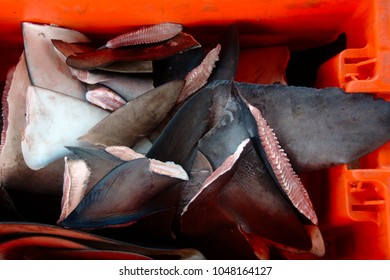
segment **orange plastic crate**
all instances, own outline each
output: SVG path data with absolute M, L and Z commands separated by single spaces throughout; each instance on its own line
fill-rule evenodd
M 2 0 L 1 4 L 0 19 L 0 80 L 4 81 L 9 68 L 16 63 L 23 49 L 20 21 L 27 21 L 55 24 L 79 30 L 92 38 L 105 40 L 113 35 L 127 31 L 129 27 L 133 27 L 167 21 L 182 23 L 188 32 L 193 34 L 200 42 L 205 44 L 216 39 L 228 24 L 238 22 L 242 52 L 237 77 L 239 81 L 256 82 L 258 78 L 261 59 L 267 51 L 262 47 L 285 46 L 291 51 L 324 45 L 333 41 L 342 33 L 346 34 L 347 48 L 321 66 L 317 74 L 316 87 L 335 86 L 342 88 L 349 92 L 367 92 L 390 101 L 390 36 L 390 2 L 386 0 L 362 0 L 358 1 L 336 0 L 238 1 L 209 0 L 197 1 L 180 0 L 110 1 L 106 0 L 96 1 L 88 0 L 20 1 Z M 316 172 L 301 175 L 311 197 L 319 218 L 319 225 L 325 239 L 327 252 L 323 259 L 390 259 L 390 204 L 388 195 L 390 190 L 390 142 L 381 148 L 363 158 L 352 166 L 344 165 Z M 289 57 L 282 48 L 274 59 L 282 62 Z M 306 258 L 310 256 L 287 255 L 291 258 Z

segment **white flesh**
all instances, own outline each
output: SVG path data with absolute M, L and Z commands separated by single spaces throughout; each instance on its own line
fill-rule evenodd
M 28 166 L 32 169 L 36 170 L 41 168 L 53 161 L 71 153 L 64 146 L 82 146 L 82 142 L 76 140 L 81 136 L 85 134 L 91 128 L 104 118 L 110 113 L 91 104 L 63 94 L 38 87 L 30 86 L 27 91 L 26 110 L 26 119 L 27 123 L 22 142 L 22 149 L 24 158 Z
M 90 42 L 86 36 L 79 32 L 72 30 L 49 25 L 35 24 L 23 21 L 22 26 L 25 50 L 28 69 L 31 79 L 33 85 L 59 92 L 72 96 L 79 99 L 85 99 L 84 95 L 86 90 L 84 84 L 73 77 L 69 68 L 57 53 L 51 41 L 53 39 L 57 39 L 69 42 Z

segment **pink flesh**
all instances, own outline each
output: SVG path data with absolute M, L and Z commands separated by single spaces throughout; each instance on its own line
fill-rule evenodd
M 120 108 L 127 103 L 125 100 L 109 88 L 102 86 L 101 86 L 89 91 L 86 94 L 86 98 L 89 102 L 106 110 L 113 111 L 114 111 Z
M 74 210 L 81 201 L 85 195 L 86 190 L 89 177 L 91 172 L 87 165 L 84 161 L 80 159 L 74 160 L 70 160 L 65 157 L 65 165 L 64 178 L 62 203 L 62 211 L 59 219 L 57 223 L 61 222 Z
M 210 51 L 203 60 L 200 65 L 195 68 L 188 73 L 185 78 L 185 84 L 178 98 L 177 103 L 182 102 L 207 83 L 207 81 L 212 72 L 215 67 L 215 63 L 219 60 L 219 54 L 222 47 L 218 44 L 215 48 Z
M 110 40 L 106 44 L 106 48 L 116 48 L 126 46 L 142 44 L 155 43 L 167 40 L 173 37 L 182 31 L 182 25 L 178 24 L 170 23 L 163 23 L 155 25 L 148 27 L 144 27 L 132 32 L 129 32 L 118 36 Z
M 2 100 L 2 112 L 3 122 L 0 151 L 1 151 L 0 161 L 2 169 L 10 167 L 17 167 L 19 164 L 17 159 L 21 153 L 20 143 L 22 135 L 22 132 L 25 126 L 24 115 L 25 117 L 25 94 L 27 87 L 31 84 L 28 75 L 24 53 L 22 53 L 18 64 L 10 69 L 7 75 L 6 83 L 3 91 Z
M 278 182 L 291 201 L 294 206 L 314 224 L 318 224 L 318 220 L 307 192 L 299 178 L 293 169 L 285 152 L 281 148 L 277 139 L 273 131 L 269 126 L 259 110 L 248 103 L 246 103 L 255 119 L 258 127 L 258 131 L 262 145 L 263 146 L 269 162 L 276 176 Z
M 126 146 L 110 146 L 105 149 L 105 150 L 112 155 L 117 157 L 122 160 L 127 161 L 128 161 L 139 158 L 144 158 L 145 156 L 141 154 L 136 152 L 132 149 Z
M 187 211 L 188 207 L 191 203 L 191 202 L 195 201 L 202 191 L 207 188 L 210 184 L 223 174 L 229 171 L 240 156 L 245 147 L 249 142 L 250 141 L 249 139 L 245 139 L 238 147 L 234 153 L 227 158 L 225 160 L 205 181 L 202 186 L 197 193 L 184 208 L 182 212 L 182 215 Z
M 2 100 L 2 108 L 3 122 L 3 126 L 1 135 L 0 152 L 2 152 L 3 146 L 5 142 L 8 126 L 8 115 L 9 111 L 8 98 L 9 92 L 11 88 L 14 75 L 16 70 L 16 66 L 14 66 L 8 71 L 5 86 L 3 91 Z
M 172 162 L 162 162 L 154 159 L 150 159 L 150 171 L 156 174 L 159 174 L 167 176 L 174 178 L 177 178 L 183 180 L 189 180 L 189 178 L 187 174 L 183 168 L 179 165 L 176 164 Z
M 150 159 L 150 171 L 154 173 L 172 177 L 184 180 L 188 180 L 189 179 L 187 174 L 181 166 L 176 164 L 172 162 L 164 162 L 153 159 Z M 123 160 L 128 161 L 133 160 L 139 158 L 145 158 L 145 156 L 136 152 L 132 149 L 128 147 L 124 146 L 111 146 L 106 148 L 107 152 Z
M 147 76 L 123 75 L 118 75 L 114 73 L 104 72 L 93 72 L 85 70 L 82 70 L 71 68 L 72 75 L 79 80 L 87 84 L 92 85 L 98 84 L 103 85 L 111 89 L 127 101 L 131 100 L 154 88 L 153 84 L 153 80 Z

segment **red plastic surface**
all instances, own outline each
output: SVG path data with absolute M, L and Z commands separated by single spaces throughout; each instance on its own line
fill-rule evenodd
M 294 48 L 300 48 L 324 44 L 332 41 L 338 36 L 340 27 L 345 22 L 353 15 L 362 17 L 365 9 L 372 4 L 370 0 L 353 1 L 343 0 L 309 0 L 259 1 L 249 0 L 239 1 L 208 0 L 200 1 L 176 0 L 118 1 L 102 0 L 98 1 L 88 0 L 59 0 L 47 1 L 39 0 L 35 1 L 25 0 L 16 1 L 12 0 L 2 0 L 1 4 L 0 21 L 0 52 L 2 64 L 0 75 L 2 81 L 10 65 L 16 61 L 22 47 L 22 40 L 20 26 L 20 21 L 27 21 L 43 23 L 50 23 L 79 30 L 92 38 L 106 39 L 120 33 L 126 32 L 131 27 L 146 25 L 165 21 L 180 22 L 193 34 L 204 42 L 208 42 L 210 38 L 215 38 L 225 26 L 237 21 L 240 25 L 241 45 L 249 47 L 267 46 L 279 44 L 286 44 Z
M 388 70 L 390 66 L 390 3 L 386 0 L 376 0 L 366 7 L 366 11 L 362 19 L 365 25 L 358 29 L 355 22 L 348 22 L 344 28 L 344 31 L 347 35 L 348 41 L 347 49 L 336 56 L 323 65 L 319 72 L 320 77 L 317 82 L 318 87 L 329 86 L 337 86 L 342 88 L 349 92 L 370 92 L 375 94 L 375 96 L 390 100 L 390 71 Z
M 266 74 L 263 63 L 274 66 L 276 72 L 283 74 L 283 68 L 288 58 L 285 47 L 294 50 L 323 45 L 336 39 L 342 33 L 346 33 L 348 48 L 323 64 L 317 74 L 316 87 L 335 86 L 340 87 L 349 92 L 367 92 L 390 101 L 390 2 L 386 0 L 362 0 L 358 1 L 336 0 L 236 1 L 209 0 L 199 1 L 178 0 L 113 1 L 103 0 L 99 1 L 85 0 L 25 1 L 3 0 L 0 15 L 0 81 L 4 81 L 6 73 L 11 66 L 16 63 L 23 48 L 20 21 L 27 21 L 55 24 L 79 30 L 94 39 L 105 40 L 132 27 L 167 21 L 182 23 L 187 31 L 193 34 L 203 43 L 207 44 L 216 40 L 224 27 L 234 22 L 238 22 L 242 51 L 237 78 L 240 81 L 255 82 L 269 82 L 274 78 Z M 326 170 L 305 174 L 300 174 L 313 202 L 319 218 L 319 225 L 325 240 L 327 251 L 323 259 L 390 259 L 390 143 L 352 164 L 339 166 Z M 309 258 L 309 256 L 289 254 L 287 258 Z M 272 64 L 273 59 L 279 63 Z
M 390 142 L 383 146 L 350 166 L 345 165 L 332 168 L 328 170 L 327 199 L 326 214 L 322 223 L 325 239 L 335 246 L 329 245 L 327 258 L 358 259 L 390 259 L 390 204 L 389 200 L 390 186 Z M 347 49 L 326 62 L 319 70 L 317 76 L 316 87 L 336 86 L 342 88 L 348 92 L 369 92 L 375 97 L 390 101 L 390 3 L 386 0 L 376 0 L 367 6 L 362 19 L 364 23 L 359 29 L 360 21 L 349 21 L 343 29 L 347 37 Z

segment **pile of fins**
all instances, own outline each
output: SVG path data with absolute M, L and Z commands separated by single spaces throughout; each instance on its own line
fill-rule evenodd
M 325 249 L 316 210 L 297 172 L 314 171 L 356 160 L 390 140 L 390 104 L 365 93 L 349 94 L 337 88 L 316 89 L 275 84 L 251 84 L 235 82 L 240 49 L 238 28 L 231 25 L 212 47 L 204 47 L 178 23 L 163 23 L 139 28 L 99 44 L 77 31 L 61 27 L 23 22 L 22 26 L 25 50 L 16 66 L 10 70 L 3 96 L 3 126 L 0 161 L 1 175 L 0 202 L 2 210 L 0 228 L 0 254 L 3 258 L 128 259 L 171 258 L 184 259 L 193 258 L 268 259 L 283 253 L 325 255 Z M 154 248 L 135 244 L 140 240 L 131 239 L 136 234 L 153 239 Z M 121 232 L 121 242 L 102 236 Z M 81 231 L 93 231 L 96 235 Z

